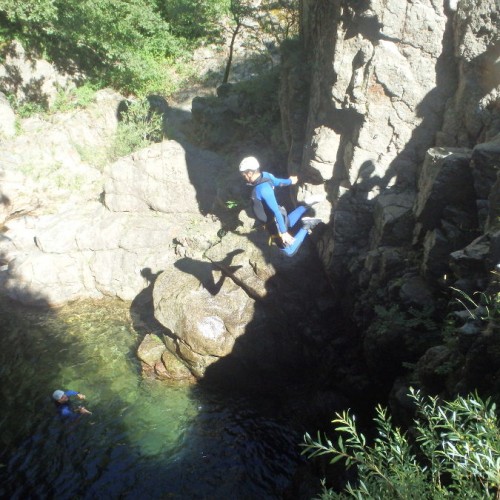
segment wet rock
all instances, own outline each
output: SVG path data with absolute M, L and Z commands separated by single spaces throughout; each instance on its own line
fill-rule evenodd
M 137 354 L 141 362 L 146 365 L 146 369 L 151 371 L 154 370 L 155 365 L 159 359 L 161 359 L 162 355 L 166 349 L 165 345 L 157 335 L 151 334 L 147 334 L 142 341 L 137 351 Z
M 163 352 L 161 359 L 161 363 L 157 363 L 158 368 L 157 368 L 156 372 L 159 378 L 180 381 L 187 381 L 194 382 L 195 378 L 186 365 L 186 364 L 179 360 L 179 358 L 167 350 Z

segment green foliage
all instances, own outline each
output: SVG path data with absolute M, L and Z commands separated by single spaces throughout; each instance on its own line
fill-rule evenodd
M 40 30 L 48 29 L 53 22 L 57 19 L 57 8 L 56 4 L 57 0 L 25 0 L 21 1 L 15 0 L 0 0 L 0 31 L 0 36 L 2 40 L 8 40 L 13 37 L 12 35 L 21 37 L 27 33 L 31 27 L 35 25 L 39 26 Z
M 345 491 L 340 494 L 324 488 L 321 498 L 328 499 L 352 497 L 360 499 L 435 499 L 444 498 L 457 499 L 492 498 L 500 493 L 500 431 L 495 405 L 489 400 L 483 401 L 476 395 L 458 398 L 453 401 L 440 404 L 436 398 L 424 398 L 417 391 L 411 390 L 410 395 L 416 405 L 418 418 L 414 422 L 413 439 L 394 426 L 386 410 L 378 406 L 375 420 L 376 436 L 370 445 L 365 436 L 357 429 L 355 417 L 346 412 L 337 415 L 333 422 L 338 435 L 336 443 L 319 435 L 316 440 L 306 433 L 303 453 L 311 457 L 328 456 L 332 464 L 343 459 L 348 468 L 355 467 L 357 471 L 357 482 L 347 484 Z
M 44 104 L 36 102 L 24 102 L 20 104 L 13 106 L 16 111 L 17 115 L 21 118 L 26 118 L 38 114 L 43 114 L 48 110 Z
M 53 112 L 62 112 L 80 108 L 84 108 L 91 104 L 94 100 L 96 92 L 95 86 L 89 83 L 87 83 L 81 86 L 64 89 L 60 89 L 56 97 L 56 99 L 50 111 Z
M 377 334 L 383 335 L 396 329 L 409 330 L 417 328 L 422 328 L 428 331 L 435 331 L 437 328 L 437 323 L 431 318 L 432 309 L 428 307 L 421 310 L 410 308 L 404 312 L 397 303 L 387 308 L 381 305 L 375 305 L 374 310 L 377 316 L 369 330 L 375 330 Z
M 185 0 L 170 0 L 167 2 L 160 2 L 160 8 L 161 12 L 165 19 L 169 22 L 174 35 L 184 39 L 191 40 L 202 38 L 211 38 L 219 36 L 222 28 L 221 21 L 229 12 L 230 0 L 192 0 L 188 2 Z
M 241 200 L 230 199 L 225 201 L 225 206 L 230 210 L 235 209 L 240 207 L 244 204 L 242 200 Z
M 478 292 L 480 291 L 474 292 L 471 296 L 465 292 L 452 286 L 451 289 L 458 293 L 463 298 L 456 298 L 456 301 L 460 303 L 467 311 L 474 320 L 479 319 L 485 321 L 489 321 L 497 319 L 500 319 L 500 292 L 492 293 Z M 478 297 L 478 299 L 474 301 L 473 297 Z
M 172 33 L 168 24 L 153 3 L 142 0 L 29 0 L 22 2 L 14 2 L 10 0 L 0 0 L 0 20 L 4 21 L 3 39 L 18 37 L 28 49 L 42 53 L 61 69 L 70 73 L 82 72 L 103 85 L 112 85 L 119 90 L 137 94 L 144 94 L 157 91 L 165 69 L 165 64 L 169 59 L 182 57 L 186 50 L 186 44 Z
M 162 115 L 151 111 L 149 103 L 146 98 L 130 103 L 126 111 L 121 114 L 121 120 L 119 123 L 115 139 L 110 149 L 109 154 L 110 159 L 114 160 L 120 157 L 125 156 L 136 150 L 146 147 L 153 142 L 161 141 L 163 137 L 163 124 Z
M 41 114 L 45 115 L 49 113 L 63 112 L 86 107 L 92 103 L 95 97 L 96 91 L 96 87 L 90 83 L 85 83 L 78 87 L 60 88 L 53 105 L 49 109 L 46 102 L 28 101 L 18 102 L 13 95 L 8 95 L 7 97 L 11 105 L 20 118 L 26 118 L 37 114 Z
M 294 31 L 298 11 L 297 0 L 265 0 L 258 9 L 250 0 L 176 0 L 148 2 L 144 0 L 22 0 L 0 0 L 0 42 L 18 38 L 30 54 L 44 57 L 55 63 L 59 69 L 71 74 L 82 74 L 103 86 L 111 86 L 125 93 L 141 96 L 151 93 L 166 94 L 168 89 L 175 90 L 171 68 L 183 60 L 188 60 L 195 45 L 220 39 L 231 22 L 240 24 L 244 17 L 248 39 L 258 40 L 260 45 L 271 36 L 279 43 Z
M 299 0 L 263 0 L 257 3 L 251 0 L 225 0 L 229 5 L 228 9 L 231 17 L 234 23 L 242 25 L 245 29 L 250 37 L 260 40 L 264 37 L 273 40 L 277 45 L 289 38 L 298 35 L 299 21 Z
M 273 37 L 275 41 L 279 44 L 290 38 L 297 36 L 299 31 L 299 0 L 263 0 L 256 11 L 256 15 L 261 31 Z

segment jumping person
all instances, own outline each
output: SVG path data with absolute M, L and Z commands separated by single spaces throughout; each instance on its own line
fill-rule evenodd
M 82 406 L 78 406 L 77 408 L 73 408 L 72 404 L 71 397 L 75 397 L 80 400 L 84 400 L 86 396 L 76 391 L 69 390 L 65 391 L 57 390 L 53 393 L 52 397 L 55 402 L 58 414 L 63 419 L 68 419 L 72 420 L 83 414 L 91 414 L 91 412 Z
M 261 172 L 258 160 L 254 157 L 246 157 L 240 163 L 239 170 L 246 182 L 253 187 L 252 196 L 253 210 L 256 218 L 263 222 L 272 239 L 284 254 L 291 257 L 296 253 L 306 237 L 316 225 L 320 223 L 320 219 L 303 216 L 309 208 L 308 206 L 299 206 L 288 214 L 284 208 L 279 206 L 274 191 L 276 187 L 295 185 L 298 181 L 297 176 L 291 176 L 287 179 L 278 178 L 267 172 Z M 295 226 L 301 221 L 301 227 L 296 231 Z

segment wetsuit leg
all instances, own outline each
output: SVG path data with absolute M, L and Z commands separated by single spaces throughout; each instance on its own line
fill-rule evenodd
M 298 207 L 288 214 L 288 220 L 289 228 L 293 227 L 299 220 L 302 216 L 308 209 L 308 207 L 302 206 L 298 206 Z
M 293 244 L 285 247 L 280 250 L 287 255 L 289 257 L 291 257 L 296 253 L 303 242 L 308 233 L 309 232 L 305 229 L 301 228 L 295 235 Z

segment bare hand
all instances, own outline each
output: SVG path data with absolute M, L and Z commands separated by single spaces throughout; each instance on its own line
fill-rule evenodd
M 289 178 L 291 181 L 292 185 L 293 185 L 297 184 L 298 180 L 298 177 L 296 176 L 290 176 Z
M 289 246 L 293 244 L 294 242 L 294 238 L 290 233 L 286 232 L 281 234 L 280 235 L 282 241 L 285 246 Z
M 87 397 L 83 394 L 78 393 L 77 396 L 78 399 L 83 400 Z
M 78 409 L 80 414 L 86 414 L 91 415 L 92 413 L 84 407 L 79 407 Z

